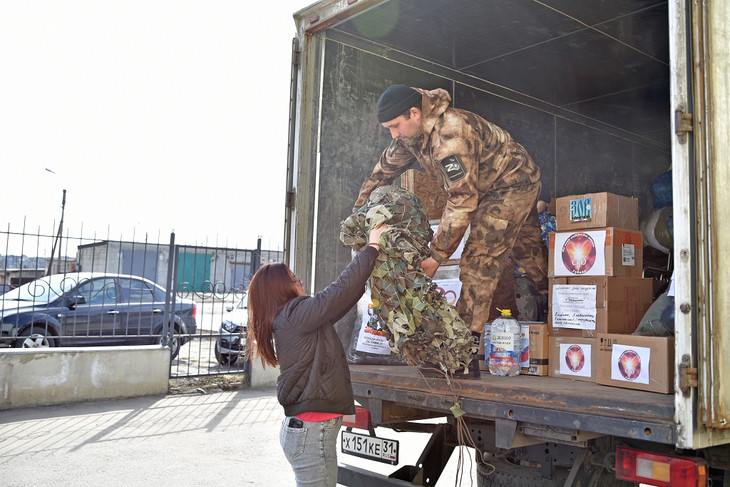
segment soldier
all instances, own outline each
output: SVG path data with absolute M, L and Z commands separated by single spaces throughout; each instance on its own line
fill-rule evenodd
M 427 275 L 433 277 L 440 264 L 449 258 L 456 249 L 470 224 L 472 230 L 463 250 L 460 263 L 461 295 L 456 305 L 457 312 L 477 337 L 481 336 L 490 311 L 492 299 L 502 270 L 511 254 L 523 266 L 546 301 L 547 291 L 547 252 L 541 238 L 536 206 L 541 187 L 539 169 L 527 152 L 508 132 L 471 112 L 450 107 L 451 97 L 444 89 L 426 90 L 398 84 L 387 88 L 377 102 L 377 119 L 391 134 L 393 140 L 362 185 L 355 206 L 362 206 L 374 188 L 390 183 L 398 176 L 418 162 L 433 179 L 441 184 L 448 197 L 439 226 L 431 244 L 431 256 L 420 264 Z M 469 377 L 480 377 L 478 360 L 473 359 L 469 366 Z

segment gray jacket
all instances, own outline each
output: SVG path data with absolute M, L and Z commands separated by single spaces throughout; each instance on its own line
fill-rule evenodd
M 325 412 L 347 414 L 354 414 L 354 401 L 348 365 L 342 345 L 333 325 L 355 305 L 364 292 L 366 282 L 374 267 L 379 252 L 371 247 L 366 247 L 348 265 L 335 282 L 313 296 L 300 296 L 289 301 L 278 313 L 273 322 L 273 329 L 277 356 L 280 366 L 280 375 L 277 381 L 277 396 L 288 417 L 304 412 Z

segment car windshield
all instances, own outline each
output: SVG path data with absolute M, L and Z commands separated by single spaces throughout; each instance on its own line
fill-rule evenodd
M 74 288 L 78 282 L 78 277 L 64 274 L 57 274 L 40 278 L 25 284 L 2 295 L 2 300 L 13 300 L 46 303 L 50 302 Z
M 246 309 L 247 307 L 247 294 L 245 294 L 236 307 L 238 309 Z

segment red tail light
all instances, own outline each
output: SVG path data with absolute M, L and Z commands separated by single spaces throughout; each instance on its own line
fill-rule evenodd
M 197 314 L 197 304 L 195 304 L 193 305 L 192 316 L 194 318 L 196 318 Z
M 707 465 L 704 460 L 692 457 L 685 457 L 652 453 L 619 446 L 616 450 L 616 478 L 624 480 L 647 483 L 653 486 L 665 487 L 703 487 L 707 485 Z
M 355 406 L 356 411 L 354 415 L 345 415 L 343 418 L 343 426 L 366 430 L 370 430 L 370 413 L 364 408 L 360 406 Z

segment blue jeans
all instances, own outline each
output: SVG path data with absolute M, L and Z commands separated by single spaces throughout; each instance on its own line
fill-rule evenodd
M 289 426 L 290 417 L 284 417 L 280 432 L 280 443 L 287 459 L 293 468 L 297 486 L 335 487 L 337 482 L 337 438 L 342 422 L 342 417 L 319 422 L 302 422 L 303 426 L 299 428 L 294 428 Z

